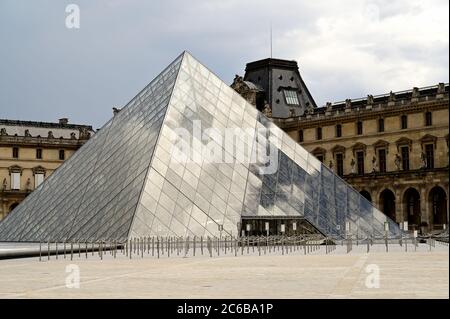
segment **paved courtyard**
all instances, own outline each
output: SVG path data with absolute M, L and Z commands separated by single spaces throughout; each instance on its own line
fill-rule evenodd
M 416 251 L 410 247 L 407 253 L 400 246 L 391 248 L 387 254 L 382 245 L 374 246 L 368 254 L 364 245 L 356 247 L 347 255 L 345 246 L 337 248 L 329 254 L 325 254 L 325 247 L 306 256 L 300 251 L 282 255 L 278 252 L 260 256 L 256 253 L 236 257 L 230 254 L 212 257 L 198 256 L 185 258 L 178 256 L 157 258 L 145 256 L 141 258 L 134 256 L 131 260 L 118 252 L 116 260 L 109 254 L 103 255 L 103 260 L 89 253 L 88 260 L 82 253 L 80 258 L 76 253 L 71 261 L 60 256 L 57 261 L 53 255 L 48 262 L 47 257 L 19 259 L 0 260 L 0 298 L 449 298 L 449 261 L 448 246 L 437 244 L 430 252 L 428 245 L 420 245 Z M 80 280 L 80 288 L 67 288 L 66 281 L 73 284 L 74 267 L 66 267 L 72 265 L 79 268 Z M 374 283 L 369 279 L 374 277 L 379 269 L 379 288 L 368 288 L 365 282 Z

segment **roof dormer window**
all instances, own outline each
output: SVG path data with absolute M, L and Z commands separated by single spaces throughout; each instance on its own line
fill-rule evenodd
M 292 105 L 299 105 L 299 102 L 297 92 L 294 90 L 284 90 L 284 93 L 287 104 Z

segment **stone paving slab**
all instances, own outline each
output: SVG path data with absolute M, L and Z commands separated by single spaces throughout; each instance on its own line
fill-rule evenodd
M 381 248 L 374 248 L 368 255 L 363 246 L 358 246 L 346 255 L 346 247 L 339 247 L 330 254 L 325 254 L 323 249 L 306 256 L 300 252 L 288 255 L 273 255 L 259 256 L 254 254 L 235 257 L 230 255 L 211 258 L 206 256 L 159 258 L 135 258 L 131 260 L 122 255 L 115 259 L 106 254 L 103 260 L 90 256 L 87 260 L 76 255 L 72 261 L 63 258 L 39 261 L 38 258 L 0 260 L 0 298 L 276 298 L 449 298 L 449 261 L 448 246 L 435 248 L 431 252 L 425 248 L 405 253 L 400 249 L 387 253 Z M 67 278 L 66 265 L 78 265 L 80 272 L 80 288 L 67 288 L 65 283 Z M 377 265 L 380 273 L 379 288 L 366 288 L 367 265 Z

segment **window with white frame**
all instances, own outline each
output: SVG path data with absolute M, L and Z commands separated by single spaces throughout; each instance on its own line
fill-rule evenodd
M 42 173 L 36 173 L 35 176 L 35 188 L 37 188 L 44 180 L 44 174 Z
M 20 172 L 12 172 L 11 175 L 11 189 L 14 190 L 20 190 Z
M 297 92 L 294 90 L 284 90 L 284 94 L 286 99 L 287 104 L 294 105 L 299 105 L 299 101 L 298 99 Z

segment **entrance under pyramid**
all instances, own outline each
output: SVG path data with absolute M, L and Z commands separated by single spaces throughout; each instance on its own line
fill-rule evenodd
M 12 242 L 126 240 L 134 237 L 157 236 L 239 236 L 243 233 L 255 235 L 278 234 L 296 235 L 303 232 L 316 231 L 333 238 L 344 238 L 350 231 L 361 236 L 384 236 L 386 231 L 391 236 L 400 234 L 399 227 L 350 186 L 292 139 L 225 83 L 185 51 L 113 117 L 84 145 L 33 192 L 0 223 L 0 241 Z M 229 131 L 239 133 L 229 138 Z

